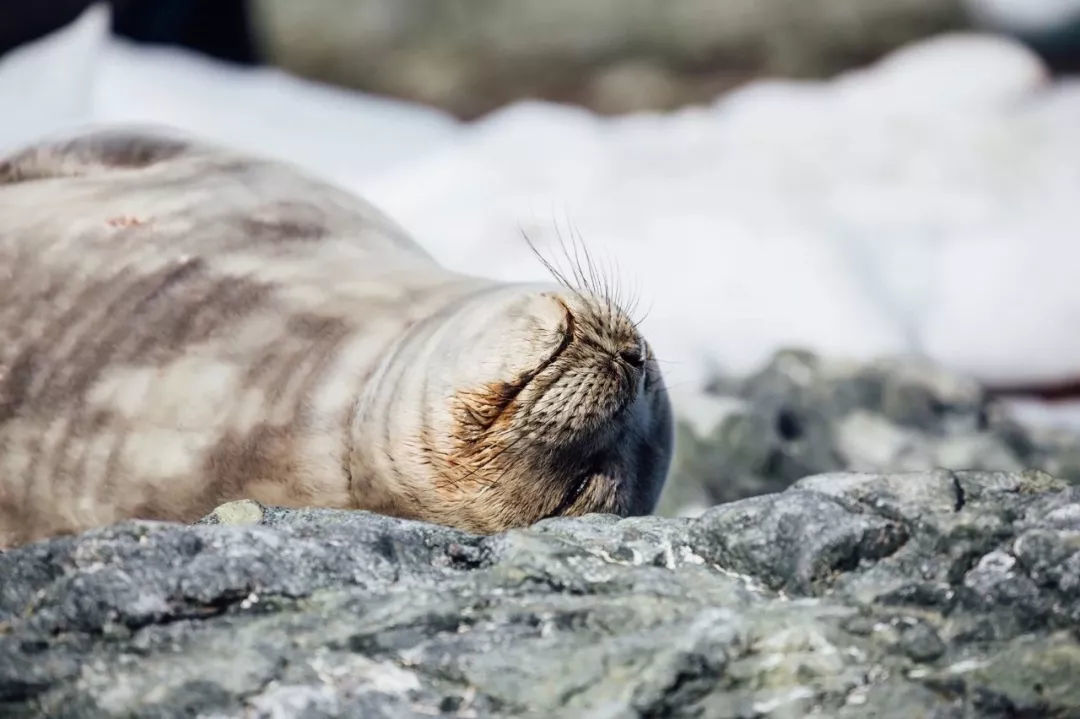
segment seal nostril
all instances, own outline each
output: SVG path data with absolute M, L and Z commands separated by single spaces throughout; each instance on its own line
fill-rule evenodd
M 627 364 L 636 369 L 640 369 L 644 367 L 645 361 L 644 355 L 640 348 L 623 349 L 620 353 L 620 358 Z

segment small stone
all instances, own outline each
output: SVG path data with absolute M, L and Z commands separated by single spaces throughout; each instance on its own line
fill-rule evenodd
M 900 646 L 906 655 L 916 662 L 922 663 L 935 661 L 945 653 L 946 647 L 937 632 L 929 625 L 924 622 L 918 622 L 903 629 L 900 635 Z
M 260 503 L 247 499 L 230 502 L 220 505 L 211 513 L 211 517 L 217 520 L 217 523 L 225 525 L 250 525 L 260 523 L 263 517 L 263 509 Z
M 864 616 L 860 615 L 851 618 L 842 624 L 843 629 L 852 634 L 859 636 L 869 636 L 874 632 L 875 626 L 878 620 L 870 616 Z

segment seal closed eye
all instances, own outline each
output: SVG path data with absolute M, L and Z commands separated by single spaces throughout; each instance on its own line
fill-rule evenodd
M 363 201 L 284 165 L 161 134 L 113 130 L 35 146 L 0 163 L 0 278 L 0 370 L 0 546 L 134 517 L 192 521 L 222 502 L 247 496 L 269 504 L 366 509 L 489 533 L 546 517 L 599 511 L 630 515 L 653 510 L 672 452 L 668 397 L 650 348 L 619 304 L 586 283 L 506 284 L 455 274 L 436 265 L 400 228 Z

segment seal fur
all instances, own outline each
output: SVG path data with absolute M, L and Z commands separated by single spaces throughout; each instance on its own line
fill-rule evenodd
M 0 547 L 134 517 L 192 521 L 224 501 L 246 497 L 271 504 L 365 509 L 488 533 L 530 523 L 544 516 L 602 511 L 627 515 L 651 512 L 664 480 L 672 447 L 668 397 L 651 351 L 619 303 L 585 282 L 544 285 L 509 284 L 451 273 L 438 265 L 394 223 L 366 202 L 287 166 L 157 131 L 108 130 L 35 146 L 0 162 Z

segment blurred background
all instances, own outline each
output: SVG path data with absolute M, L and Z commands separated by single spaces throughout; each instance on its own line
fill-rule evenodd
M 301 3 L 282 0 L 113 0 L 112 31 L 135 41 L 185 47 L 233 63 L 277 65 L 303 76 L 361 90 L 430 103 L 469 120 L 520 98 L 537 98 L 581 104 L 603 113 L 669 109 L 712 99 L 721 92 L 759 76 L 824 77 L 874 60 L 902 44 L 938 33 L 973 28 L 1006 33 L 1025 41 L 1056 71 L 1075 69 L 1080 61 L 1080 3 L 1073 0 L 814 0 L 586 0 L 520 0 L 510 3 L 487 0 L 313 0 Z M 74 20 L 92 1 L 54 0 L 45 4 L 3 0 L 0 53 L 43 36 Z
M 1040 468 L 1080 480 L 1080 83 L 1080 0 L 236 0 L 116 0 L 112 3 L 0 1 L 0 152 L 77 127 L 109 123 L 165 124 L 225 144 L 297 163 L 368 198 L 404 225 L 443 265 L 508 280 L 544 279 L 544 271 L 520 238 L 522 230 L 551 253 L 567 238 L 585 242 L 647 311 L 643 327 L 659 356 L 680 417 L 680 452 L 663 511 L 674 512 L 784 486 L 804 474 L 837 469 Z

